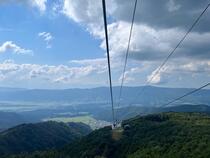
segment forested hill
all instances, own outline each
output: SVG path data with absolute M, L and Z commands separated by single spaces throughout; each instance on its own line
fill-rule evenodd
M 77 141 L 70 144 L 62 150 L 57 150 L 39 153 L 39 152 L 29 155 L 22 155 L 17 158 L 56 158 L 60 157 L 65 158 L 92 158 L 96 157 L 111 158 L 177 158 L 206 158 L 210 157 L 210 116 L 205 114 L 197 113 L 164 113 L 160 114 L 149 115 L 142 117 L 137 117 L 123 122 L 124 131 L 116 130 L 113 132 L 110 126 L 93 132 L 88 135 L 80 140 Z
M 90 127 L 81 123 L 70 123 L 68 124 L 52 122 L 42 122 L 44 123 L 30 124 L 23 124 L 9 129 L 5 131 L 0 133 L 0 154 L 3 155 L 13 154 L 17 153 L 26 152 L 31 152 L 39 150 L 44 150 L 54 148 L 58 148 L 62 147 L 66 144 L 71 142 L 82 137 L 82 136 L 86 135 L 91 132 L 91 131 Z

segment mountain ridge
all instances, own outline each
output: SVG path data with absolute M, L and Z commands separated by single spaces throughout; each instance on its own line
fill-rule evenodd
M 46 90 L 38 89 L 15 90 L 3 91 L 2 92 L 0 88 L 0 102 L 4 102 L 8 101 L 13 102 L 23 102 L 48 103 L 52 102 L 57 103 L 67 103 L 71 104 L 72 103 L 76 104 L 83 103 L 107 103 L 107 100 L 109 100 L 109 91 L 108 87 L 97 87 L 99 88 L 79 89 L 68 89 L 54 90 L 44 89 Z M 168 88 L 148 86 L 147 87 L 144 92 L 141 96 L 136 98 L 136 96 L 143 87 L 124 87 L 122 96 L 121 105 L 124 106 L 131 103 L 140 105 L 141 106 L 158 106 L 178 97 L 181 95 L 186 93 L 192 90 L 191 88 Z M 182 101 L 186 103 L 192 103 L 199 104 L 201 103 L 206 104 L 210 104 L 210 99 L 209 97 L 210 93 L 210 89 L 205 89 L 183 99 Z M 115 101 L 117 101 L 120 87 L 114 87 L 113 92 Z
M 23 152 L 31 152 L 39 150 L 46 150 L 55 148 L 59 148 L 75 140 L 80 138 L 85 135 L 86 135 L 91 132 L 91 131 L 90 127 L 81 123 L 71 123 L 67 124 L 54 122 L 52 121 L 48 121 L 50 122 L 33 123 L 27 124 L 22 124 L 11 128 L 2 132 L 0 132 L 0 154 L 3 155 L 15 154 Z
M 79 140 L 77 140 L 64 147 L 63 149 L 32 153 L 33 154 L 24 154 L 12 157 L 13 158 L 56 158 L 60 157 L 65 158 L 94 158 L 143 158 L 183 158 L 181 157 L 190 158 L 205 158 L 210 156 L 210 116 L 202 113 L 177 113 L 171 112 L 169 113 L 162 113 L 143 116 L 138 116 L 134 118 L 126 120 L 122 123 L 123 130 L 120 133 L 117 128 L 113 131 L 111 127 L 106 127 L 92 132 L 88 135 Z M 119 134 L 120 139 L 113 139 L 113 132 Z

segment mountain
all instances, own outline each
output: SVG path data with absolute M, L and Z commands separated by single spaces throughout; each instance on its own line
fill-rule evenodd
M 206 105 L 201 105 L 203 104 L 195 105 L 186 104 L 182 105 L 170 107 L 160 108 L 159 107 L 159 111 L 162 112 L 201 112 L 199 113 L 203 112 L 206 113 L 210 113 L 210 106 Z
M 129 119 L 136 116 L 141 115 L 145 115 L 157 113 L 166 112 L 195 112 L 202 113 L 200 112 L 206 113 L 210 113 L 210 106 L 201 104 L 196 105 L 188 104 L 182 104 L 180 105 L 168 107 L 149 107 L 151 106 L 145 107 L 137 106 L 133 106 L 118 108 L 115 109 L 115 117 L 120 120 L 124 120 Z M 111 110 L 110 108 L 101 108 L 96 111 L 92 112 L 93 115 L 96 119 L 103 120 L 111 122 L 112 121 Z
M 122 125 L 123 129 L 118 129 L 112 130 L 111 127 L 107 127 L 94 131 L 81 139 L 71 143 L 62 149 L 42 152 L 37 152 L 33 154 L 16 156 L 12 158 L 48 158 L 46 157 L 55 158 L 61 157 L 64 158 L 112 158 L 174 158 L 205 158 L 210 157 L 210 115 L 199 113 L 161 113 L 159 114 L 154 114 L 135 118 L 124 121 Z
M 13 102 L 18 103 L 16 102 L 45 103 L 47 102 L 52 103 L 58 102 L 56 103 L 107 103 L 107 100 L 110 100 L 109 91 L 109 87 L 98 87 L 100 88 L 84 89 L 70 89 L 56 90 L 28 89 L 24 89 L 0 88 L 0 102 Z M 137 97 L 135 96 L 145 87 L 124 87 L 122 97 L 122 104 L 126 105 L 130 103 L 137 104 L 143 106 L 159 106 L 171 100 L 192 90 L 193 89 L 181 88 L 166 88 L 147 86 L 144 92 L 141 96 Z M 185 98 L 182 100 L 184 103 L 203 104 L 210 104 L 210 90 L 205 89 L 198 92 L 190 96 Z M 114 87 L 113 91 L 115 96 L 116 101 L 118 101 L 119 87 Z
M 0 154 L 3 155 L 14 154 L 24 152 L 30 152 L 38 150 L 45 150 L 53 148 L 60 147 L 64 146 L 64 145 L 82 137 L 82 136 L 87 135 L 91 131 L 90 127 L 81 123 L 75 124 L 77 123 L 70 123 L 68 124 L 52 122 L 42 122 L 44 123 L 28 124 L 23 124 L 9 129 L 5 131 L 0 133 Z
M 13 126 L 15 126 L 22 123 L 26 122 L 24 118 L 20 115 L 16 113 L 8 112 L 1 112 L 0 110 L 0 131 L 4 130 Z

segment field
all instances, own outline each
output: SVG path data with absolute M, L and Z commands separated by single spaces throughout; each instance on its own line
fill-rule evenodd
M 57 117 L 44 119 L 43 121 L 51 121 L 62 122 L 66 123 L 71 122 L 81 122 L 90 126 L 93 130 L 101 128 L 105 126 L 110 125 L 110 123 L 105 121 L 99 120 L 94 119 L 91 115 L 85 115 L 85 116 L 69 117 Z

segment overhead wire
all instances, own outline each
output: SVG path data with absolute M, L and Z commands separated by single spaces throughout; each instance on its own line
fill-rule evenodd
M 132 21 L 129 33 L 129 37 L 127 47 L 125 58 L 125 60 L 123 70 L 121 82 L 119 93 L 118 106 L 119 107 L 121 103 L 122 91 L 124 83 L 125 77 L 125 75 L 127 63 L 129 53 L 131 40 L 133 30 L 133 26 L 134 24 L 136 11 L 137 5 L 138 0 L 135 0 L 133 12 L 132 17 Z
M 205 88 L 206 87 L 210 86 L 210 82 L 202 86 L 187 93 L 169 102 L 165 104 L 161 105 L 161 107 L 164 107 L 169 105 L 182 99 L 188 96 L 201 90 Z
M 175 53 L 177 49 L 183 42 L 189 34 L 200 20 L 201 18 L 208 9 L 210 5 L 210 2 L 201 13 L 196 19 L 188 30 L 178 43 L 175 47 L 163 61 L 156 71 L 155 72 L 146 83 L 142 88 L 142 90 L 137 94 L 136 98 L 142 95 L 143 91 L 144 92 L 148 85 L 149 86 L 153 80 L 160 72 L 165 65 L 173 54 Z M 132 105 L 131 103 L 129 106 Z
M 196 25 L 200 20 L 204 13 L 206 12 L 210 5 L 210 2 L 197 18 L 191 26 L 186 33 L 181 39 L 176 46 L 163 61 L 156 71 L 155 72 L 146 83 L 143 87 L 141 91 L 137 97 L 142 94 L 145 90 L 146 88 L 160 72 L 165 65 L 173 54 L 175 53 L 177 49 L 183 42 Z M 103 12 L 104 20 L 105 36 L 106 40 L 107 56 L 108 68 L 109 76 L 110 92 L 112 108 L 112 111 L 113 125 L 115 125 L 115 114 L 114 109 L 113 92 L 112 81 L 111 72 L 111 68 L 109 50 L 109 46 L 108 37 L 107 24 L 106 9 L 106 5 L 105 0 L 102 0 Z M 137 0 L 136 0 L 134 5 L 134 9 L 132 19 L 132 23 L 131 25 L 129 37 L 128 44 L 126 52 L 125 61 L 123 69 L 123 71 L 121 83 L 119 96 L 119 100 L 118 107 L 120 104 L 122 94 L 123 84 L 124 84 L 126 68 L 127 64 L 128 56 L 130 47 L 131 39 L 135 17 L 137 2 Z M 210 83 L 207 84 L 186 94 L 173 100 L 168 103 L 163 105 L 164 106 L 166 106 L 175 102 L 181 99 L 198 91 L 210 85 Z M 131 103 L 129 106 L 132 105 Z
M 113 93 L 112 81 L 111 70 L 110 56 L 109 49 L 108 33 L 107 27 L 107 23 L 106 8 L 106 4 L 105 0 L 102 0 L 103 13 L 104 23 L 105 36 L 106 42 L 107 58 L 108 69 L 109 77 L 110 94 L 111 99 L 112 111 L 113 126 L 115 126 L 115 117 L 114 108 Z

